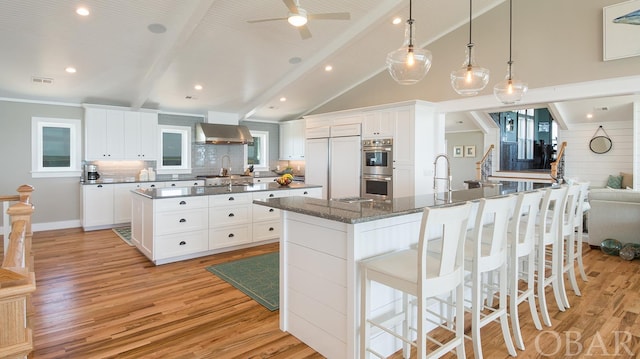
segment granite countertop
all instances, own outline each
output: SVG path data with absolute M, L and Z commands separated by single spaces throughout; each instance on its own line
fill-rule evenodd
M 106 184 L 136 183 L 150 183 L 165 182 L 188 181 L 194 181 L 204 179 L 191 175 L 187 176 L 182 176 L 178 178 L 175 178 L 163 176 L 152 181 L 140 181 L 136 179 L 138 177 L 109 177 L 102 179 L 81 181 L 80 184 L 83 185 Z M 133 180 L 130 179 L 133 178 Z
M 132 192 L 152 199 L 159 199 L 179 197 L 200 196 L 217 195 L 237 193 L 251 193 L 263 191 L 272 191 L 311 188 L 319 188 L 320 186 L 293 182 L 287 186 L 281 186 L 276 183 L 264 183 L 244 185 L 206 186 L 176 187 L 160 188 L 143 188 L 132 190 Z
M 257 204 L 303 214 L 345 223 L 353 224 L 420 212 L 425 208 L 476 200 L 551 186 L 551 184 L 524 182 L 504 182 L 493 186 L 426 195 L 420 195 L 409 197 L 402 197 L 387 201 L 355 199 L 346 199 L 328 200 L 305 197 L 295 197 L 273 198 L 262 200 L 253 200 Z M 519 186 L 513 183 L 524 184 Z

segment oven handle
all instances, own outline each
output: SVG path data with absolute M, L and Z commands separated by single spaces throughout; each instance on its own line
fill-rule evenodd
M 365 180 L 379 180 L 388 182 L 392 181 L 392 177 L 386 176 L 374 176 L 364 175 L 361 177 Z
M 363 150 L 364 152 L 379 151 L 391 152 L 393 148 L 389 147 L 363 147 Z

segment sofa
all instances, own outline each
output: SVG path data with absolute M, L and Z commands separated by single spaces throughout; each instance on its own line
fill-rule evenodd
M 603 240 L 611 238 L 619 241 L 623 244 L 628 243 L 636 243 L 640 244 L 640 191 L 624 189 L 598 188 L 589 190 L 588 199 L 591 209 L 587 212 L 588 220 L 588 230 L 589 244 L 593 246 L 599 246 Z

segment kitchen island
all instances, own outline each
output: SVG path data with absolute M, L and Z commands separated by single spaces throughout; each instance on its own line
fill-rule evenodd
M 320 197 L 322 192 L 321 186 L 293 183 L 287 186 L 281 186 L 276 183 L 261 183 L 259 184 L 213 186 L 168 187 L 164 188 L 139 188 L 131 191 L 131 239 L 134 245 L 156 265 L 178 261 L 262 244 L 278 240 L 280 233 L 280 210 L 252 204 L 254 200 L 294 196 L 309 197 Z
M 279 198 L 253 202 L 260 205 L 281 210 L 282 232 L 280 239 L 280 329 L 292 334 L 327 358 L 359 358 L 359 333 L 360 287 L 358 262 L 363 259 L 388 252 L 407 248 L 418 241 L 419 231 L 423 208 L 493 197 L 550 185 L 519 182 L 480 188 L 411 197 L 404 197 L 382 202 L 359 199 L 327 200 L 299 197 Z M 401 297 L 397 292 L 373 283 L 371 299 L 374 316 L 389 314 L 394 311 Z M 384 355 L 390 355 L 400 349 L 399 341 L 380 336 L 370 341 L 374 348 Z

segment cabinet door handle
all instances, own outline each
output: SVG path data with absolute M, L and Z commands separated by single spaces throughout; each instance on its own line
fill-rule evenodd
M 194 186 L 198 186 L 198 182 L 194 182 L 193 186 L 194 184 Z
M 231 232 L 228 236 L 228 238 L 233 238 L 234 236 L 233 232 L 232 234 Z
M 228 217 L 234 217 L 235 216 L 234 213 L 230 213 L 229 212 Z
M 174 183 L 173 183 L 170 185 L 174 187 L 177 185 Z
M 235 200 L 234 197 L 229 197 L 228 200 L 231 201 Z
M 303 194 L 306 195 L 309 193 L 306 191 L 304 191 Z
M 101 188 L 103 187 L 103 185 L 99 185 L 96 187 Z
M 271 208 L 270 207 L 269 212 L 274 212 L 274 210 L 275 209 Z
M 183 218 L 179 220 L 179 223 L 186 223 L 186 219 Z
M 186 245 L 186 242 L 185 241 L 181 241 L 179 244 L 180 246 L 185 245 Z
M 186 205 L 186 201 L 182 200 L 183 201 L 180 201 L 179 205 Z
M 152 188 L 157 186 L 154 185 L 156 184 L 153 184 L 149 186 L 152 187 Z
M 271 227 L 270 226 L 269 231 L 274 231 L 274 229 L 275 228 Z
M 274 197 L 274 194 L 270 194 L 269 197 Z

